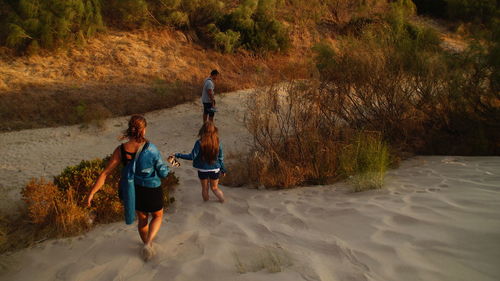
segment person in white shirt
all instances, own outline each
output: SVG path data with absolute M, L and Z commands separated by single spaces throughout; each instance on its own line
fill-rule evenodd
M 214 116 L 216 111 L 215 106 L 215 91 L 214 93 L 215 81 L 217 80 L 219 73 L 218 71 L 214 69 L 211 72 L 209 77 L 204 80 L 204 84 L 202 92 L 201 100 L 203 104 L 203 123 L 214 120 Z

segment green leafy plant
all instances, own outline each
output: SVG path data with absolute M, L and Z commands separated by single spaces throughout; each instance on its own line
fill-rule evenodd
M 349 178 L 354 186 L 354 191 L 358 192 L 373 189 L 378 189 L 382 188 L 386 171 L 389 165 L 389 154 L 387 145 L 383 143 L 381 135 L 376 133 L 362 132 L 358 132 L 341 150 L 339 156 L 339 172 L 345 177 Z

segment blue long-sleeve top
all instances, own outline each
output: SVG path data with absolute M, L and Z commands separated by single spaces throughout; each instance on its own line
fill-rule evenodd
M 169 172 L 168 166 L 164 163 L 160 153 L 156 146 L 148 142 L 144 146 L 139 156 L 133 159 L 122 169 L 122 173 L 120 181 L 119 192 L 120 198 L 123 202 L 125 220 L 126 224 L 132 224 L 135 219 L 135 185 L 139 185 L 150 188 L 159 188 L 161 184 L 160 178 L 165 178 Z
M 199 139 L 195 143 L 191 153 L 187 154 L 175 153 L 175 157 L 187 160 L 193 160 L 193 167 L 204 170 L 219 169 L 224 173 L 227 173 L 224 165 L 224 155 L 222 145 L 223 144 L 219 143 L 219 152 L 216 160 L 212 163 L 208 163 L 203 161 L 201 155 L 201 144 Z

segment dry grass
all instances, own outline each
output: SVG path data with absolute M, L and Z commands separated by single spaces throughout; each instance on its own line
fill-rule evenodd
M 339 159 L 339 173 L 344 177 L 348 177 L 353 186 L 353 190 L 357 192 L 375 189 L 379 189 L 383 187 L 385 175 L 389 165 L 389 154 L 387 145 L 382 140 L 382 135 L 378 132 L 360 132 L 351 137 L 347 143 L 342 147 L 338 157 Z
M 218 93 L 260 85 L 264 77 L 273 76 L 283 68 L 303 63 L 304 58 L 297 55 L 300 50 L 293 50 L 294 54 L 259 57 L 242 50 L 236 54 L 224 55 L 212 50 L 207 50 L 193 43 L 189 36 L 177 31 L 163 30 L 125 32 L 111 31 L 94 39 L 84 46 L 30 57 L 15 57 L 3 54 L 0 61 L 0 131 L 83 123 L 90 124 L 111 116 L 120 116 L 171 107 L 198 98 L 201 91 L 201 83 L 214 67 L 222 73 L 216 87 Z

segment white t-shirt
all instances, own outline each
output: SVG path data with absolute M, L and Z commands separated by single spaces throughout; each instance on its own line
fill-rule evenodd
M 210 103 L 212 102 L 208 93 L 208 90 L 211 89 L 213 94 L 214 94 L 214 84 L 211 78 L 209 77 L 205 79 L 203 88 L 202 93 L 201 99 L 202 103 Z

